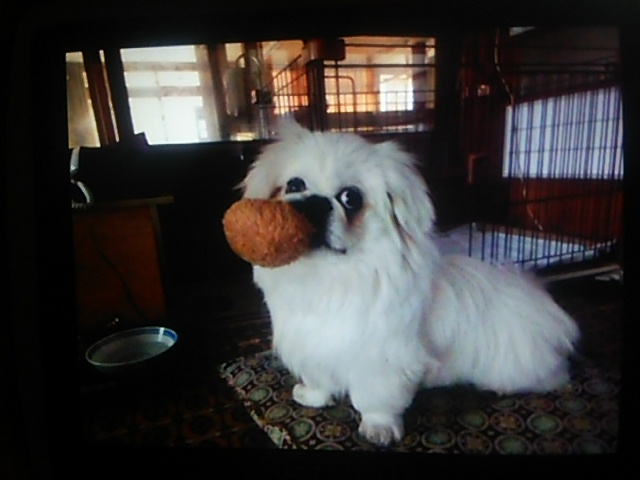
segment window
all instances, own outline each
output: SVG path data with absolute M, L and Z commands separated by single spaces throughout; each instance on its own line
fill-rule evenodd
M 413 102 L 414 98 L 413 91 L 413 84 L 411 76 L 404 74 L 395 75 L 385 74 L 381 74 L 379 78 L 380 82 L 380 111 L 384 112 L 404 110 L 405 111 L 413 109 Z
M 621 95 L 618 87 L 607 87 L 521 103 L 507 108 L 504 146 L 503 176 L 545 178 L 621 178 L 623 173 Z
M 429 128 L 429 112 L 435 109 L 435 38 L 385 37 L 346 37 L 345 42 L 345 60 L 338 62 L 326 62 L 325 85 L 330 128 L 349 129 L 360 131 L 411 131 Z
M 347 57 L 344 62 L 324 62 L 324 96 L 318 98 L 318 90 L 309 91 L 309 70 L 301 61 L 304 44 L 302 40 L 132 48 L 67 54 L 67 77 L 70 147 L 104 145 L 123 140 L 135 134 L 143 134 L 149 144 L 173 144 L 270 138 L 273 133 L 276 115 L 294 115 L 301 121 L 301 115 L 329 115 L 329 124 L 358 130 L 412 128 L 426 124 L 426 112 L 434 108 L 434 79 L 435 39 L 429 38 L 380 37 L 350 37 L 345 40 Z M 347 120 L 339 118 L 342 113 L 353 113 Z
M 66 54 L 67 88 L 67 105 L 68 125 L 69 147 L 85 146 L 94 147 L 100 145 L 96 120 L 94 113 L 91 97 L 89 91 L 89 86 L 86 72 L 84 67 L 82 54 L 79 52 L 71 52 Z
M 189 45 L 185 46 L 122 49 L 121 54 L 131 113 L 135 133 L 144 132 L 147 140 L 150 144 L 185 143 L 219 140 L 221 136 L 217 114 L 207 47 L 202 45 Z

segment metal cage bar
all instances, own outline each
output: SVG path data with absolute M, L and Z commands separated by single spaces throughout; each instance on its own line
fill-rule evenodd
M 495 263 L 515 263 L 538 270 L 565 264 L 573 264 L 615 256 L 618 247 L 622 240 L 622 180 L 624 174 L 622 144 L 622 109 L 616 48 L 605 47 L 562 46 L 562 56 L 548 46 L 528 46 L 526 53 L 522 46 L 498 49 L 498 41 L 481 46 L 493 53 L 493 60 L 487 63 L 498 73 L 499 81 L 492 85 L 507 92 L 508 100 L 503 110 L 504 135 L 502 141 L 501 171 L 486 188 L 500 188 L 508 193 L 503 217 L 498 221 L 485 221 L 482 216 L 469 226 L 469 253 Z M 466 65 L 470 77 L 478 82 L 477 65 Z M 469 137 L 474 138 L 473 128 L 464 133 Z M 579 62 L 566 61 L 574 57 L 583 60 Z M 489 117 L 497 118 L 496 112 L 489 112 Z M 533 57 L 546 61 L 532 62 Z M 555 56 L 556 62 L 547 61 Z
M 582 262 L 615 253 L 622 240 L 622 190 L 623 168 L 621 103 L 617 47 L 584 46 L 580 44 L 525 46 L 500 42 L 489 35 L 488 40 L 465 47 L 459 75 L 459 158 L 489 157 L 489 162 L 476 172 L 470 160 L 467 165 L 468 184 L 480 184 L 492 201 L 478 207 L 468 223 L 468 254 L 495 263 L 515 263 L 538 270 L 559 264 Z M 436 105 L 435 61 L 414 47 L 409 55 L 397 62 L 380 57 L 375 61 L 332 60 L 310 65 L 300 56 L 275 75 L 270 85 L 277 115 L 291 115 L 305 126 L 396 138 L 428 165 L 436 108 L 457 109 L 456 105 Z M 378 48 L 382 45 L 357 43 L 359 49 Z M 446 167 L 459 168 L 453 157 Z M 317 89 L 318 78 L 323 79 L 322 89 Z M 435 51 L 435 42 L 428 47 Z

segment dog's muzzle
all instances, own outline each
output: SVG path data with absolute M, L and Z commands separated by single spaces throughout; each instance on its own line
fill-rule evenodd
M 327 225 L 333 208 L 329 199 L 325 197 L 317 195 L 312 195 L 303 199 L 294 200 L 289 203 L 308 220 L 314 228 L 315 232 L 311 239 L 311 244 L 312 248 L 318 248 L 324 246 L 331 248 L 327 241 Z

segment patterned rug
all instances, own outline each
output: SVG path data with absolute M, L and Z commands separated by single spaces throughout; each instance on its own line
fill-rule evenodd
M 573 365 L 572 383 L 565 388 L 545 394 L 524 394 L 500 396 L 491 392 L 480 392 L 470 387 L 439 388 L 420 391 L 405 415 L 405 437 L 401 443 L 385 448 L 373 446 L 357 434 L 359 415 L 347 400 L 332 407 L 320 409 L 304 407 L 292 401 L 291 392 L 295 379 L 269 350 L 224 363 L 220 367 L 220 374 L 236 391 L 254 420 L 269 436 L 277 447 L 285 449 L 314 449 L 457 453 L 492 454 L 537 454 L 614 453 L 617 447 L 619 374 L 599 367 L 584 359 Z
M 127 381 L 102 376 L 86 363 L 79 360 L 83 442 L 89 445 L 124 446 L 236 447 L 240 450 L 272 450 L 278 448 L 299 448 L 296 457 L 307 454 L 299 449 L 331 448 L 376 450 L 356 436 L 357 414 L 347 403 L 325 410 L 301 409 L 290 399 L 292 378 L 266 351 L 271 347 L 271 327 L 269 317 L 261 298 L 250 282 L 245 285 L 205 285 L 187 289 L 188 294 L 172 317 L 182 336 L 170 364 L 156 376 L 149 372 Z M 584 281 L 554 286 L 554 297 L 578 322 L 583 333 L 579 353 L 590 360 L 577 366 L 571 391 L 545 395 L 536 401 L 530 396 L 501 398 L 463 388 L 422 391 L 405 417 L 407 438 L 393 449 L 409 451 L 489 451 L 495 453 L 505 449 L 506 441 L 518 437 L 511 445 L 533 453 L 550 451 L 569 452 L 622 450 L 623 446 L 616 441 L 618 416 L 618 374 L 621 370 L 622 286 L 618 282 Z M 269 390 L 257 389 L 250 398 L 249 391 L 264 385 Z M 345 441 L 343 428 L 349 428 Z M 221 375 L 219 368 L 225 362 Z

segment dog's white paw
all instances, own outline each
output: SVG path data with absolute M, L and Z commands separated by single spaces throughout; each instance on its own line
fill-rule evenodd
M 394 440 L 398 442 L 401 441 L 404 435 L 404 428 L 402 418 L 400 415 L 372 413 L 362 414 L 362 419 L 359 428 L 359 434 L 372 443 L 383 446 L 387 446 Z
M 292 394 L 293 398 L 296 402 L 308 407 L 319 408 L 332 405 L 334 404 L 331 394 L 329 394 L 322 390 L 311 388 L 301 383 L 294 386 Z

